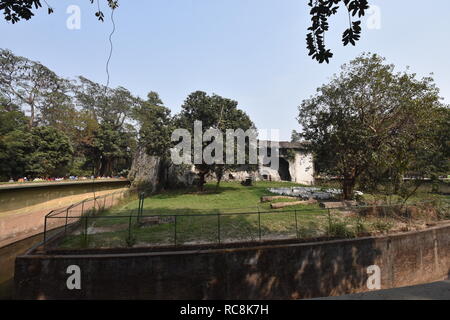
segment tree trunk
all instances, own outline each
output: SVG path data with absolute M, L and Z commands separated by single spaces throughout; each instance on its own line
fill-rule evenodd
M 344 177 L 343 184 L 342 182 L 343 192 L 343 199 L 346 200 L 351 200 L 353 197 L 353 193 L 356 181 L 354 177 Z
M 205 177 L 207 173 L 208 172 L 202 171 L 198 173 L 199 177 L 199 180 L 197 186 L 198 186 L 198 190 L 202 192 L 203 190 L 204 192 L 204 186 L 206 182 Z
M 33 105 L 30 105 L 30 112 L 29 125 L 28 123 L 29 129 L 32 129 L 34 125 L 35 115 L 35 109 Z
M 222 179 L 224 174 L 223 169 L 222 167 L 218 168 L 217 168 L 215 172 L 216 174 L 217 181 L 216 188 L 216 193 L 219 189 L 220 183 Z
M 103 157 L 101 162 L 101 166 L 99 171 L 101 177 L 107 177 L 112 175 L 112 169 L 113 159 L 111 159 Z

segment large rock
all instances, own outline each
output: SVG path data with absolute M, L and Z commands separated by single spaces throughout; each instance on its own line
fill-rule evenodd
M 159 157 L 149 155 L 144 151 L 140 148 L 135 154 L 131 168 L 129 172 L 128 178 L 131 182 L 131 188 L 140 191 L 144 191 L 155 192 L 160 184 L 160 167 L 161 161 Z
M 164 188 L 172 188 L 185 187 L 193 184 L 195 175 L 191 167 L 183 165 L 174 165 L 172 162 L 163 160 L 159 157 L 148 155 L 143 149 L 139 149 L 135 154 L 128 178 L 132 182 L 131 187 L 139 192 L 152 193 Z

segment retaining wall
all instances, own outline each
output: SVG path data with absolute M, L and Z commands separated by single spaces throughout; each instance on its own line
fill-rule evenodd
M 295 299 L 331 296 L 368 291 L 367 284 L 369 276 L 367 268 L 376 264 L 381 270 L 381 288 L 384 289 L 430 282 L 448 278 L 450 269 L 450 223 L 425 230 L 381 237 L 309 243 L 256 243 L 248 247 L 240 248 L 223 246 L 215 248 L 181 248 L 177 251 L 151 252 L 147 249 L 119 250 L 95 250 L 47 254 L 30 253 L 17 258 L 15 272 L 16 295 L 20 299 Z M 65 284 L 69 276 L 66 272 L 70 265 L 79 265 L 81 272 L 81 289 L 69 290 Z

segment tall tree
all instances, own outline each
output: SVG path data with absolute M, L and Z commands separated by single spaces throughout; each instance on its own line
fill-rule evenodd
M 131 94 L 127 89 L 120 87 L 114 89 L 108 88 L 83 77 L 79 77 L 79 83 L 75 90 L 75 95 L 79 106 L 84 110 L 90 113 L 98 123 L 108 123 L 112 128 L 117 129 L 122 128 L 125 122 L 130 119 L 134 108 L 138 105 L 138 99 Z
M 68 173 L 70 164 L 72 159 L 73 149 L 68 137 L 56 129 L 51 127 L 44 127 L 40 126 L 32 129 L 31 134 L 31 144 L 33 151 L 29 157 L 29 161 L 27 165 L 27 174 L 33 177 L 47 177 L 64 176 Z
M 33 61 L 23 57 L 15 56 L 11 51 L 0 49 L 0 92 L 12 102 L 30 113 L 29 120 L 29 128 L 35 126 L 39 121 L 40 114 L 44 108 L 56 102 L 56 99 L 65 99 L 65 94 L 67 82 L 59 77 L 52 71 L 40 63 Z
M 162 157 L 163 158 L 167 157 L 171 144 L 171 134 L 174 128 L 173 122 L 170 114 L 170 110 L 164 106 L 162 101 L 157 93 L 152 91 L 147 96 L 147 100 L 140 102 L 133 112 L 134 114 L 134 119 L 136 119 L 139 125 L 139 144 L 144 147 L 149 155 Z
M 377 55 L 364 54 L 342 67 L 341 73 L 333 78 L 329 83 L 319 88 L 317 94 L 309 99 L 303 101 L 299 108 L 298 120 L 303 129 L 302 138 L 311 142 L 309 148 L 316 156 L 319 172 L 342 177 L 343 195 L 345 199 L 351 198 L 357 180 L 370 172 L 379 177 L 381 168 L 389 168 L 389 178 L 400 177 L 417 166 L 417 155 L 421 154 L 426 159 L 436 152 L 436 147 L 429 143 L 429 128 L 433 127 L 437 119 L 437 111 L 441 106 L 439 92 L 430 77 L 417 79 L 415 75 L 405 72 L 395 73 L 393 65 L 385 64 L 384 59 Z
M 98 126 L 93 132 L 94 136 L 91 141 L 90 145 L 86 145 L 89 151 L 87 151 L 95 168 L 96 173 L 103 176 L 108 176 L 119 173 L 113 166 L 120 162 L 127 162 L 131 157 L 132 150 L 136 133 L 130 128 L 129 123 L 132 119 L 134 111 L 139 105 L 139 100 L 130 93 L 127 89 L 120 87 L 114 89 L 108 88 L 80 76 L 80 82 L 75 91 L 77 103 L 84 112 L 91 117 Z
M 234 163 L 228 163 L 226 156 L 227 142 L 225 138 L 226 129 L 236 130 L 241 129 L 244 131 L 251 130 L 255 131 L 255 126 L 246 113 L 238 108 L 238 102 L 230 99 L 224 98 L 218 95 L 208 96 L 205 92 L 197 91 L 189 95 L 182 106 L 182 110 L 177 116 L 176 122 L 179 128 L 187 129 L 193 138 L 195 134 L 195 129 L 194 125 L 196 121 L 201 121 L 202 125 L 202 132 L 201 143 L 202 155 L 201 159 L 195 159 L 195 152 L 192 153 L 192 163 L 194 163 L 199 176 L 198 185 L 199 189 L 202 190 L 206 181 L 206 176 L 213 171 L 216 175 L 218 187 L 223 176 L 224 171 L 230 169 L 235 168 L 246 163 L 237 164 L 236 157 Z M 220 154 L 214 154 L 214 162 L 205 161 L 203 154 L 206 148 L 209 148 L 210 143 L 215 142 L 222 144 L 224 153 Z M 215 141 L 219 137 L 202 138 L 208 129 L 216 129 L 223 133 L 222 141 Z M 249 159 L 245 150 L 236 150 L 236 146 L 233 150 L 233 154 L 240 153 L 247 164 Z M 246 138 L 246 149 L 250 141 Z M 194 148 L 195 143 L 191 144 Z
M 27 131 L 27 119 L 17 106 L 11 104 L 0 96 L 0 179 L 2 180 L 17 179 L 24 176 L 29 155 L 32 151 L 31 144 L 31 136 Z

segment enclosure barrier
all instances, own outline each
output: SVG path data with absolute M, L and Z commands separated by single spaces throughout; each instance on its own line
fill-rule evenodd
M 62 232 L 67 235 L 69 227 L 71 230 L 82 222 L 83 222 L 87 225 L 89 217 L 94 217 L 106 210 L 118 204 L 129 192 L 129 190 L 123 190 L 100 196 L 88 198 L 64 208 L 50 211 L 44 218 L 44 244 L 47 244 L 49 231 L 58 228 L 64 228 Z
M 60 211 L 53 211 L 45 216 L 44 246 L 48 245 L 47 224 L 64 226 L 64 230 L 59 235 L 58 243 L 70 247 L 86 247 L 92 244 L 96 247 L 131 247 L 135 245 L 170 246 L 197 244 L 217 244 L 235 242 L 248 242 L 268 240 L 289 239 L 317 238 L 325 236 L 340 238 L 350 238 L 364 233 L 365 216 L 371 215 L 376 211 L 378 227 L 381 231 L 389 228 L 391 222 L 395 220 L 410 226 L 414 218 L 413 208 L 430 206 L 430 201 L 405 205 L 385 205 L 349 207 L 328 209 L 324 208 L 310 208 L 302 210 L 290 210 L 264 211 L 257 207 L 254 212 L 163 214 L 144 214 L 144 195 L 140 195 L 137 208 L 133 211 L 118 211 L 111 215 L 101 215 L 104 211 L 113 206 L 124 196 L 125 192 L 119 192 L 100 197 L 88 199 Z M 336 218 L 336 212 L 357 212 L 357 218 L 340 220 Z M 449 219 L 449 202 L 444 202 L 440 204 L 443 214 L 443 218 Z M 425 221 L 434 220 L 425 213 Z

